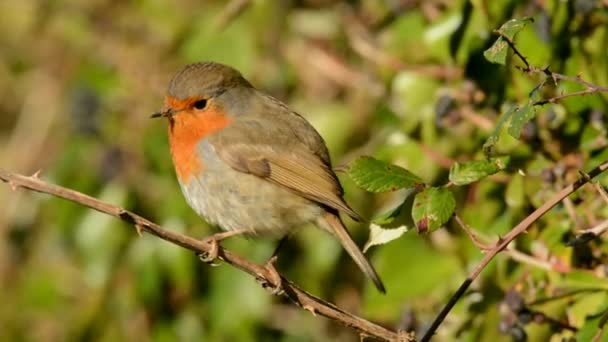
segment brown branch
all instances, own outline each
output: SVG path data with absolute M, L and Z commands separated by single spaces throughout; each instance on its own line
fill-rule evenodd
M 0 169 L 0 179 L 10 185 L 13 190 L 23 188 L 65 199 L 121 219 L 133 225 L 138 233 L 145 232 L 156 236 L 164 240 L 199 254 L 209 253 L 211 246 L 203 241 L 166 229 L 138 215 L 127 210 L 101 201 L 95 198 L 73 190 L 42 181 L 35 175 L 30 177 L 10 172 Z M 405 333 L 397 333 L 342 310 L 333 304 L 318 298 L 306 292 L 287 279 L 281 276 L 283 293 L 297 305 L 309 311 L 314 315 L 320 315 L 336 321 L 344 325 L 358 330 L 362 336 L 372 337 L 379 340 L 388 341 L 414 341 L 413 337 Z M 259 279 L 268 283 L 271 277 L 267 268 L 247 260 L 225 249 L 219 247 L 219 258 L 229 264 Z
M 505 253 L 514 260 L 520 263 L 528 265 L 542 269 L 548 271 L 552 271 L 562 273 L 567 273 L 572 271 L 571 267 L 562 263 L 553 263 L 547 260 L 543 260 L 534 256 L 524 253 L 514 248 L 508 247 L 510 248 L 505 249 Z
M 251 4 L 251 0 L 231 0 L 225 7 L 222 11 L 217 19 L 216 19 L 214 27 L 218 32 L 223 30 Z
M 593 184 L 596 190 L 600 195 L 604 201 L 608 204 L 608 194 L 602 185 L 598 182 L 593 182 Z
M 556 86 L 559 80 L 577 83 L 585 87 L 586 89 L 569 93 L 562 94 L 546 99 L 533 102 L 532 105 L 539 106 L 551 103 L 555 103 L 563 99 L 570 97 L 588 95 L 603 92 L 608 92 L 608 87 L 597 85 L 583 79 L 579 76 L 570 76 L 554 72 L 548 68 L 539 68 L 530 64 L 527 59 L 517 48 L 513 40 L 504 34 L 498 31 L 494 31 L 501 37 L 502 37 L 513 51 L 516 56 L 524 63 L 525 67 L 516 67 L 523 72 L 529 74 L 542 74 L 552 79 Z M 540 85 L 541 88 L 545 83 L 545 80 Z
M 455 220 L 458 224 L 465 232 L 469 237 L 474 245 L 478 248 L 480 249 L 480 251 L 484 253 L 492 249 L 490 246 L 482 242 L 469 226 L 461 219 L 459 215 L 455 214 L 453 216 Z
M 544 204 L 524 219 L 499 241 L 492 250 L 488 252 L 458 289 L 435 319 L 425 334 L 420 341 L 423 342 L 430 340 L 439 326 L 460 298 L 466 291 L 471 284 L 498 253 L 504 250 L 514 239 L 527 230 L 530 226 L 551 209 L 565 198 L 603 172 L 608 169 L 608 159 L 587 174 L 583 174 L 578 180 L 564 188 L 560 191 Z

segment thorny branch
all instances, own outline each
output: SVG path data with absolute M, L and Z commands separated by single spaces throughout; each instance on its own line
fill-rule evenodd
M 578 91 L 562 94 L 546 99 L 536 101 L 531 104 L 537 106 L 541 106 L 550 103 L 555 103 L 565 98 L 571 97 L 588 95 L 603 92 L 608 92 L 608 87 L 597 85 L 582 79 L 579 75 L 575 76 L 570 76 L 554 72 L 549 69 L 549 67 L 543 68 L 539 68 L 529 63 L 527 59 L 517 48 L 511 38 L 502 33 L 498 32 L 498 33 L 506 42 L 513 51 L 516 56 L 521 60 L 525 67 L 517 66 L 515 67 L 525 73 L 532 74 L 542 74 L 553 81 L 556 86 L 559 81 L 564 81 L 577 83 L 585 87 L 586 89 Z M 539 86 L 539 88 L 543 86 L 547 80 L 546 78 Z
M 454 306 L 473 282 L 498 253 L 502 251 L 516 238 L 527 230 L 530 226 L 551 209 L 565 198 L 600 174 L 608 169 L 608 159 L 586 174 L 582 175 L 578 180 L 564 188 L 556 194 L 549 200 L 524 219 L 507 234 L 501 239 L 500 239 L 492 249 L 486 253 L 484 257 L 458 289 L 434 320 L 430 327 L 420 341 L 425 342 L 430 340 L 439 326 Z
M 173 231 L 167 230 L 156 224 L 130 211 L 99 200 L 95 198 L 79 192 L 43 181 L 36 174 L 30 177 L 10 172 L 0 169 L 0 179 L 10 185 L 13 190 L 22 188 L 48 194 L 68 200 L 120 219 L 133 225 L 138 233 L 146 232 L 169 242 L 200 254 L 209 253 L 211 245 L 199 240 Z M 347 312 L 328 302 L 309 294 L 287 279 L 281 276 L 282 293 L 299 306 L 315 315 L 327 317 L 349 327 L 356 329 L 362 336 L 384 341 L 415 341 L 414 337 L 407 333 L 397 332 L 392 331 Z M 218 258 L 268 284 L 271 278 L 267 268 L 245 259 L 219 246 Z

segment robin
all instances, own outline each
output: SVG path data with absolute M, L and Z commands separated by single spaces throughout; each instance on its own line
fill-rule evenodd
M 323 139 L 308 121 L 280 101 L 256 89 L 234 68 L 214 62 L 189 64 L 174 76 L 169 84 L 163 109 L 151 117 L 167 117 L 170 149 L 178 180 L 188 204 L 209 223 L 219 227 L 226 232 L 210 236 L 206 241 L 216 248 L 206 258 L 212 261 L 217 255 L 217 241 L 235 235 L 286 237 L 294 228 L 311 222 L 334 235 L 366 276 L 371 279 L 378 290 L 385 294 L 385 288 L 376 271 L 355 243 L 338 215 L 343 212 L 358 222 L 362 218 L 343 200 L 343 190 L 332 168 L 327 148 Z

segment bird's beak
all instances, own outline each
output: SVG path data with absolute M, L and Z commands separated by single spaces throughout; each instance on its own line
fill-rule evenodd
M 161 111 L 154 113 L 151 116 L 150 114 L 150 118 L 169 117 L 170 117 L 174 114 L 174 110 L 173 109 L 169 107 L 166 107 L 161 110 Z

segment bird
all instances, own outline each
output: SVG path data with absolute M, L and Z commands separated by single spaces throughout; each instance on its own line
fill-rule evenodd
M 200 62 L 187 65 L 173 76 L 168 86 L 162 109 L 150 116 L 167 118 L 169 147 L 177 178 L 186 201 L 193 210 L 210 224 L 217 226 L 224 231 L 205 239 L 217 249 L 217 241 L 232 235 L 285 237 L 300 226 L 311 223 L 335 236 L 360 269 L 373 283 L 380 292 L 386 293 L 385 287 L 377 272 L 354 241 L 340 217 L 341 212 L 358 222 L 363 219 L 344 200 L 342 187 L 332 168 L 328 149 L 322 137 L 306 119 L 284 103 L 256 88 L 235 68 L 216 62 Z

